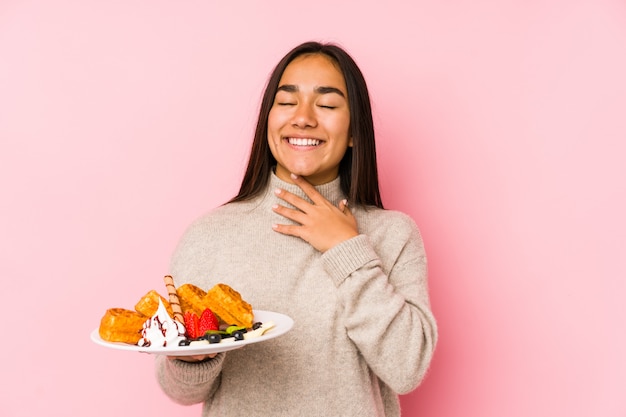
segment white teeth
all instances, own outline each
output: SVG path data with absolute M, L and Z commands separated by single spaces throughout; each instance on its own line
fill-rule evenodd
M 289 144 L 297 146 L 315 146 L 319 145 L 320 141 L 320 140 L 316 139 L 306 138 L 288 138 L 288 140 Z

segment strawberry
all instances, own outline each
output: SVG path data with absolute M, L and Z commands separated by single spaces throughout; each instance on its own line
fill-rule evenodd
M 183 317 L 186 330 L 186 334 L 189 339 L 196 339 L 205 334 L 209 330 L 219 330 L 219 322 L 217 318 L 211 310 L 207 308 L 203 312 L 200 318 L 194 313 L 190 311 L 186 311 Z
M 199 319 L 197 315 L 192 312 L 188 311 L 184 313 L 184 322 L 186 330 L 187 338 L 194 339 L 203 334 L 199 332 Z
M 214 314 L 210 309 L 206 308 L 201 315 L 198 326 L 199 330 L 199 336 L 205 334 L 209 330 L 219 330 L 219 322 L 217 318 Z

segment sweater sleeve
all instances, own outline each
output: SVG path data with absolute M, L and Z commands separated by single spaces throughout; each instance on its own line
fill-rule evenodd
M 215 358 L 199 363 L 188 363 L 183 361 L 170 359 L 164 356 L 157 356 L 155 362 L 157 380 L 164 393 L 174 401 L 181 404 L 188 405 L 205 402 L 211 398 L 219 386 L 221 374 L 225 353 L 220 353 Z M 197 285 L 203 285 L 197 280 L 202 276 L 199 272 L 206 257 L 202 256 L 202 252 L 205 251 L 203 235 L 205 231 L 201 218 L 188 228 L 179 242 L 171 260 L 170 273 L 175 279 L 177 286 L 190 281 Z
M 429 366 L 437 340 L 437 326 L 431 311 L 428 293 L 426 259 L 421 237 L 415 223 L 407 220 L 403 228 L 407 233 L 388 234 L 376 249 L 368 237 L 363 234 L 337 245 L 323 254 L 324 267 L 337 286 L 339 299 L 343 306 L 344 320 L 349 337 L 357 347 L 374 373 L 395 392 L 401 394 L 408 393 L 419 385 Z M 384 253 L 386 259 L 381 259 L 377 252 Z
M 215 358 L 199 363 L 189 363 L 182 361 L 168 358 L 160 355 L 155 358 L 157 379 L 164 393 L 171 399 L 179 404 L 188 405 L 205 402 L 212 397 L 219 384 L 219 378 L 225 356 L 225 353 L 220 353 Z

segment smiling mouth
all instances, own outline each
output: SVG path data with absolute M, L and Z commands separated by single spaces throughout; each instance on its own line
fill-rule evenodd
M 291 145 L 296 146 L 316 146 L 321 145 L 322 141 L 318 139 L 308 138 L 286 138 L 288 143 Z

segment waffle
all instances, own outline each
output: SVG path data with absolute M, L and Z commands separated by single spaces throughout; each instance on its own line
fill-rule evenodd
M 158 308 L 159 304 L 159 298 L 165 307 L 169 315 L 172 316 L 173 314 L 172 308 L 170 304 L 167 300 L 154 290 L 150 290 L 145 296 L 141 298 L 135 306 L 135 310 L 143 315 L 147 317 L 153 316 Z
M 241 295 L 236 291 L 226 284 L 220 283 L 211 288 L 206 294 L 205 298 L 207 306 L 225 323 L 248 327 L 252 327 L 253 321 L 253 317 L 252 306 L 242 299 Z
M 199 317 L 208 306 L 205 298 L 207 293 L 202 289 L 192 284 L 187 283 L 182 285 L 176 289 L 177 294 L 180 301 L 180 305 L 183 312 L 184 313 L 189 311 L 195 313 Z
M 144 322 L 149 318 L 138 312 L 121 308 L 112 308 L 107 310 L 101 321 L 99 329 L 99 334 L 102 339 L 111 342 L 120 342 L 132 344 L 136 344 L 142 336 L 141 334 Z

